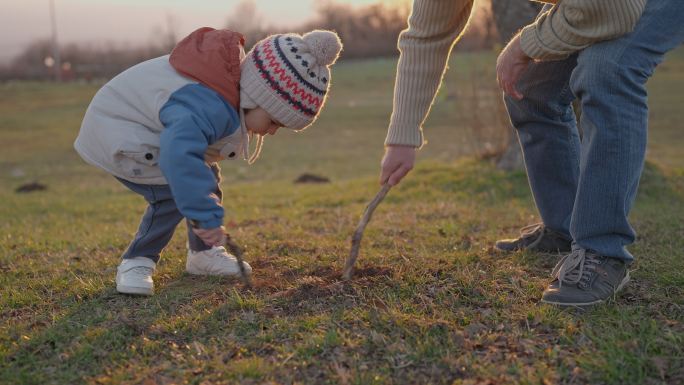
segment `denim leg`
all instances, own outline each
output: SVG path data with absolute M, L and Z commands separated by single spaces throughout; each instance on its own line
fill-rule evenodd
M 188 244 L 190 249 L 194 251 L 202 251 L 210 249 L 212 247 L 207 245 L 192 231 L 192 227 L 189 221 L 190 220 L 186 220 L 187 231 L 188 235 Z M 220 186 L 221 179 L 220 170 L 218 163 L 211 163 L 210 166 L 213 172 L 216 179 L 217 184 L 217 188 L 215 191 L 215 193 L 221 203 L 223 195 Z
M 634 258 L 624 247 L 634 241 L 635 233 L 628 221 L 628 215 L 633 204 L 644 162 L 647 138 L 648 111 L 645 84 L 663 58 L 664 54 L 684 41 L 684 0 L 649 0 L 643 15 L 632 33 L 617 39 L 593 45 L 579 53 L 577 64 L 570 81 L 572 90 L 582 103 L 581 125 L 584 132 L 581 149 L 579 178 L 570 227 L 575 246 L 590 249 L 602 255 L 621 258 L 629 262 Z
M 580 142 L 575 117 L 572 106 L 573 96 L 569 86 L 569 79 L 576 62 L 576 56 L 572 56 L 566 60 L 531 64 L 518 83 L 518 88 L 525 97 L 521 100 L 515 100 L 507 96 L 504 98 L 512 124 L 516 128 L 522 149 L 529 182 L 535 202 L 545 226 L 562 233 L 570 237 L 569 227 L 579 173 L 579 162 Z
M 131 190 L 143 196 L 149 204 L 143 216 L 135 237 L 123 255 L 123 259 L 128 259 L 142 256 L 152 259 L 155 263 L 159 260 L 161 252 L 171 239 L 176 227 L 183 217 L 178 210 L 172 196 L 171 191 L 168 185 L 143 185 L 117 178 L 122 183 Z

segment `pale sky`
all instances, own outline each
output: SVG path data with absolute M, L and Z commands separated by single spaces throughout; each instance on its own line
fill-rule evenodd
M 59 44 L 76 43 L 94 43 L 106 41 L 117 43 L 128 43 L 139 45 L 151 41 L 160 41 L 155 36 L 166 29 L 172 19 L 175 30 L 180 37 L 201 26 L 224 27 L 227 19 L 240 0 L 54 0 L 55 4 Z M 49 7 L 50 0 L 0 0 L 0 63 L 5 63 L 20 52 L 29 43 L 39 39 L 48 39 L 51 35 L 51 29 Z M 296 25 L 313 17 L 315 0 L 256 0 L 256 4 L 260 12 L 269 23 L 278 26 Z M 378 2 L 395 3 L 405 2 L 410 0 L 339 0 L 336 2 L 357 5 L 364 5 Z

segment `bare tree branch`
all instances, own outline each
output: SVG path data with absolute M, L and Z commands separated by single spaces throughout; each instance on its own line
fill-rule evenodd
M 242 256 L 243 256 L 243 251 L 241 247 L 234 241 L 228 233 L 225 233 L 225 245 L 229 250 L 237 259 L 241 277 L 245 286 L 249 289 L 253 287 L 249 276 L 246 272 Z
M 354 265 L 358 256 L 361 240 L 363 236 L 363 233 L 372 216 L 373 212 L 385 197 L 391 188 L 390 184 L 384 184 L 381 189 L 367 206 L 363 215 L 352 237 L 350 254 L 345 264 L 343 275 L 343 279 L 347 280 L 351 279 Z

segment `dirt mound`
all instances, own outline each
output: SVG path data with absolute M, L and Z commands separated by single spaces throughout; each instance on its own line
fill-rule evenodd
M 326 177 L 307 173 L 305 173 L 300 175 L 297 179 L 295 179 L 293 183 L 297 184 L 314 183 L 320 184 L 325 183 L 330 183 L 330 179 Z
M 22 185 L 15 189 L 16 194 L 17 193 L 25 193 L 37 191 L 42 191 L 47 189 L 47 185 L 46 185 L 36 182 L 26 184 Z

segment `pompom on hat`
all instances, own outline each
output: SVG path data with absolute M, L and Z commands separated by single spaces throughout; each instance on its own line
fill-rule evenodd
M 336 32 L 321 30 L 315 30 L 301 36 L 297 34 L 282 34 L 270 36 L 258 42 L 247 55 L 241 65 L 241 108 L 261 107 L 275 120 L 294 130 L 302 130 L 314 122 L 325 102 L 330 82 L 330 66 L 335 63 L 342 49 L 342 44 Z

